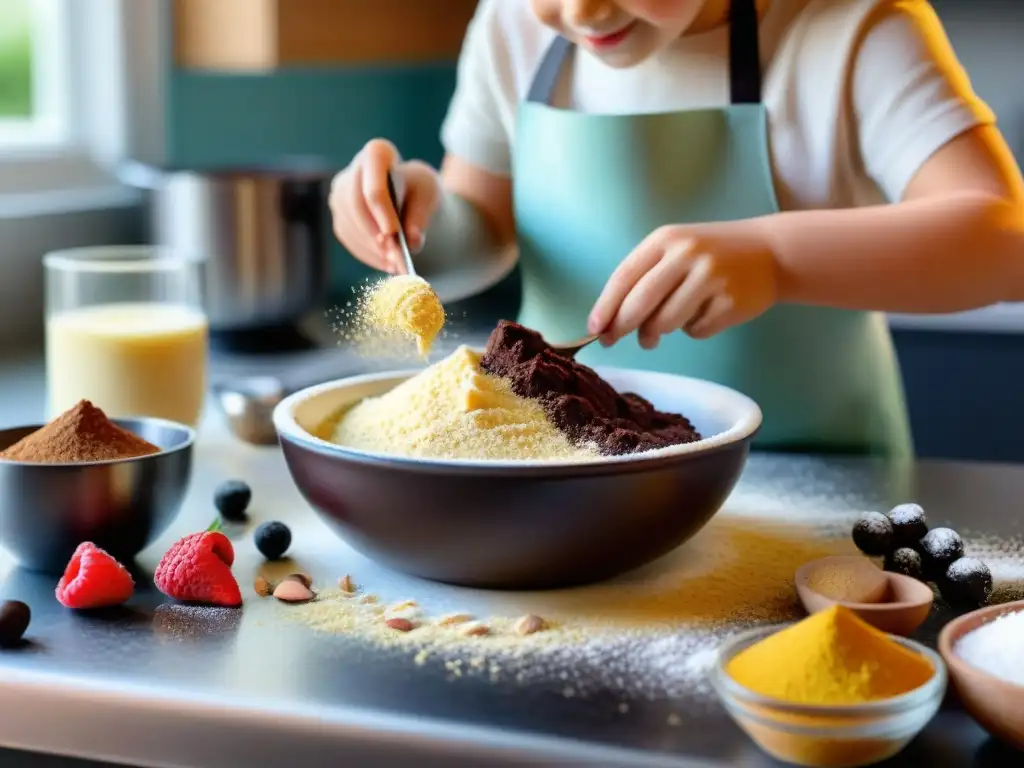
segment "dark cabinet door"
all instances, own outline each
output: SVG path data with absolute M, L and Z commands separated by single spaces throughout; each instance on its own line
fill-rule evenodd
M 895 330 L 894 338 L 902 369 L 917 453 L 920 457 L 1013 462 L 1024 461 L 1024 335 Z

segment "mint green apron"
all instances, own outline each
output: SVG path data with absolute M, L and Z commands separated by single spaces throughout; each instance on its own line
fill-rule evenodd
M 515 209 L 524 299 L 519 321 L 556 341 L 584 336 L 588 314 L 614 268 L 641 240 L 662 225 L 744 219 L 778 212 L 768 147 L 766 110 L 762 102 L 756 15 L 753 0 L 734 0 L 730 39 L 730 107 L 640 115 L 594 115 L 553 108 L 550 99 L 574 46 L 558 37 L 546 53 L 525 102 L 520 105 L 513 163 Z M 754 447 L 778 451 L 869 454 L 903 459 L 913 454 L 899 371 L 885 319 L 881 314 L 799 306 L 777 306 L 755 320 L 705 340 L 695 340 L 679 331 L 664 337 L 656 350 L 642 350 L 634 333 L 608 350 L 594 344 L 579 356 L 582 363 L 664 371 L 725 384 L 752 397 L 763 409 L 764 423 Z

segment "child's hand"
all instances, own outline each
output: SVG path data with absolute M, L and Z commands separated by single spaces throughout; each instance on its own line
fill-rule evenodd
M 342 244 L 357 258 L 372 267 L 386 272 L 397 273 L 404 271 L 404 262 L 397 243 L 399 221 L 388 191 L 387 174 L 393 170 L 398 198 L 402 201 L 404 225 L 410 248 L 415 252 L 423 247 L 426 230 L 441 200 L 442 191 L 438 173 L 428 165 L 419 161 L 403 162 L 395 146 L 383 139 L 374 139 L 365 146 L 346 169 L 338 174 L 332 182 L 330 200 L 334 233 Z
M 646 349 L 654 348 L 662 335 L 681 329 L 694 338 L 707 338 L 727 328 L 753 319 L 772 306 L 776 296 L 776 269 L 775 258 L 765 238 L 747 223 L 745 225 L 721 224 L 702 226 L 675 225 L 662 227 L 646 238 L 615 270 L 591 313 L 588 324 L 591 333 L 600 333 L 604 344 L 611 344 L 638 329 L 638 342 Z

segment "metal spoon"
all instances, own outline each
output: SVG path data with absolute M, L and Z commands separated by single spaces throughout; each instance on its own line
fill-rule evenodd
M 402 209 L 399 203 L 395 185 L 392 174 L 389 171 L 387 179 L 390 198 L 399 220 L 397 235 L 398 242 L 403 255 L 407 274 L 414 277 L 417 274 L 412 260 L 412 256 L 404 230 L 404 225 L 402 222 Z
M 579 351 L 588 346 L 599 339 L 600 335 L 589 335 L 574 341 L 560 344 L 549 344 L 552 350 L 565 357 L 574 358 Z
M 409 275 L 417 275 L 402 223 L 402 210 L 399 203 L 396 188 L 393 180 L 393 176 L 389 171 L 387 179 L 389 195 L 399 220 L 397 235 L 398 242 L 404 258 L 406 270 Z M 563 356 L 573 358 L 581 350 L 599 339 L 599 335 L 589 335 L 568 343 L 550 345 L 553 350 Z

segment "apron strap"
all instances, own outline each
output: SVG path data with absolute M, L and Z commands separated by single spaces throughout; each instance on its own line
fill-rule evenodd
M 730 63 L 730 96 L 732 104 L 740 104 L 761 103 L 762 75 L 761 70 L 757 12 L 755 0 L 733 0 L 731 4 L 729 39 Z
M 732 104 L 761 103 L 761 71 L 756 0 L 733 0 L 730 15 L 729 46 L 730 98 Z M 550 105 L 564 64 L 574 46 L 569 40 L 557 35 L 542 58 L 526 96 L 526 102 Z
M 555 37 L 542 59 L 526 97 L 527 102 L 550 105 L 565 61 L 574 45 L 569 40 L 559 35 Z

